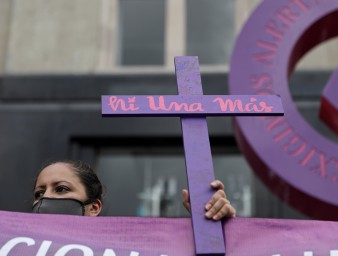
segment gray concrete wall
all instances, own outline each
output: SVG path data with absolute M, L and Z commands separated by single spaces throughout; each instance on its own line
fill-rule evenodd
M 0 3 L 0 74 L 3 74 L 4 72 L 6 62 L 8 42 L 10 30 L 10 25 L 12 10 L 12 2 L 14 1 L 8 0 L 1 0 Z
M 158 50 L 150 54 L 152 58 L 145 56 L 153 42 L 145 41 L 144 34 L 149 39 L 153 38 L 151 33 L 164 34 L 159 29 L 147 30 L 138 26 L 116 23 L 126 20 L 122 17 L 118 18 L 107 17 L 106 5 L 119 10 L 114 15 L 126 13 L 130 17 L 139 9 L 133 10 L 134 4 L 130 5 L 128 0 L 124 5 L 115 4 L 117 0 L 102 0 L 98 1 L 84 0 L 71 0 L 46 1 L 40 0 L 17 1 L 1 0 L 0 5 L 0 73 L 10 74 L 29 73 L 94 73 L 100 68 L 106 72 L 114 72 L 113 66 L 120 65 L 119 70 L 123 67 L 123 59 L 128 59 L 128 63 L 138 65 L 149 65 L 148 59 L 156 59 L 155 63 L 164 68 L 164 57 L 167 47 L 176 48 L 172 45 L 168 46 L 168 42 L 176 42 L 169 38 L 156 37 Z M 186 0 L 185 20 L 188 24 L 181 24 L 177 26 L 186 26 L 186 39 L 185 54 L 192 55 L 199 55 L 202 64 L 206 64 L 226 66 L 229 58 L 235 37 L 249 15 L 259 3 L 259 0 L 223 1 L 215 1 L 211 4 L 204 0 L 192 1 Z M 299 69 L 334 69 L 338 64 L 337 38 L 319 47 L 306 56 L 298 65 Z M 158 3 L 154 1 L 159 6 L 157 16 L 164 16 L 163 6 L 166 6 L 164 2 Z M 102 56 L 103 52 L 109 60 L 102 68 Z M 116 41 L 121 43 L 117 50 L 109 46 Z M 151 15 L 141 15 L 138 19 L 145 19 L 144 25 Z M 132 36 L 132 40 L 123 40 L 123 35 Z M 161 23 L 166 19 L 162 18 L 159 27 L 171 27 Z M 111 28 L 120 28 L 122 31 L 116 31 L 112 33 Z M 134 58 L 133 50 L 137 48 L 137 54 Z M 116 50 L 122 55 L 117 58 Z M 152 9 L 151 1 L 146 1 Z M 181 40 L 177 40 L 177 44 L 182 44 Z M 145 4 L 144 8 L 148 8 Z
M 100 34 L 99 18 L 100 12 L 100 1 L 84 0 L 63 0 L 53 1 L 31 0 L 29 1 L 13 1 L 8 50 L 6 61 L 5 73 L 79 73 L 89 73 L 93 71 L 97 64 L 97 58 Z

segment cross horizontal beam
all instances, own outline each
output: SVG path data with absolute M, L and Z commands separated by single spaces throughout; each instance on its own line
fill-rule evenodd
M 283 115 L 283 109 L 281 99 L 278 95 L 218 95 L 158 95 L 141 96 L 129 95 L 119 96 L 121 95 L 104 95 L 102 98 L 102 116 L 157 116 L 183 116 L 187 115 L 198 116 L 247 116 L 256 116 L 266 115 L 276 116 Z

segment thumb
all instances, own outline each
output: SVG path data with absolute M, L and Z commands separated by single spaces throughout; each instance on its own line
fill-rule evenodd
M 184 207 L 190 212 L 190 203 L 189 194 L 188 190 L 184 189 L 182 191 L 183 203 Z

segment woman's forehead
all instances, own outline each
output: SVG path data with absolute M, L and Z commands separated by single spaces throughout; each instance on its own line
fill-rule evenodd
M 41 182 L 45 183 L 46 182 L 54 182 L 60 180 L 68 181 L 73 183 L 74 182 L 80 182 L 79 178 L 69 164 L 63 163 L 57 163 L 50 165 L 43 169 L 40 173 L 37 179 L 37 185 Z

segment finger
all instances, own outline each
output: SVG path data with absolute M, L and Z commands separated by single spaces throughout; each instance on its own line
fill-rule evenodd
M 220 180 L 216 180 L 212 182 L 211 185 L 212 188 L 215 189 L 220 190 L 218 189 L 224 190 L 224 185 Z
M 187 189 L 183 189 L 182 192 L 183 200 L 187 202 L 190 202 L 189 195 L 189 193 Z
M 210 219 L 214 217 L 226 204 L 230 204 L 231 203 L 224 198 L 219 198 L 210 208 L 205 214 L 206 217 Z
M 234 208 L 229 204 L 225 204 L 227 205 L 224 205 L 220 211 L 214 215 L 212 219 L 216 221 L 221 219 L 225 217 L 234 217 L 236 216 L 236 212 Z
M 189 194 L 188 190 L 184 189 L 182 191 L 183 203 L 184 207 L 190 212 L 190 203 Z
M 219 190 L 215 192 L 212 197 L 207 203 L 205 206 L 205 208 L 207 211 L 211 209 L 218 200 L 223 199 L 224 199 L 229 202 L 226 197 L 226 195 L 224 191 L 225 190 Z
M 205 213 L 206 218 L 216 220 L 218 220 L 224 217 L 234 217 L 236 213 L 235 209 L 233 208 L 228 200 L 224 198 L 222 198 L 218 200 L 209 211 Z

